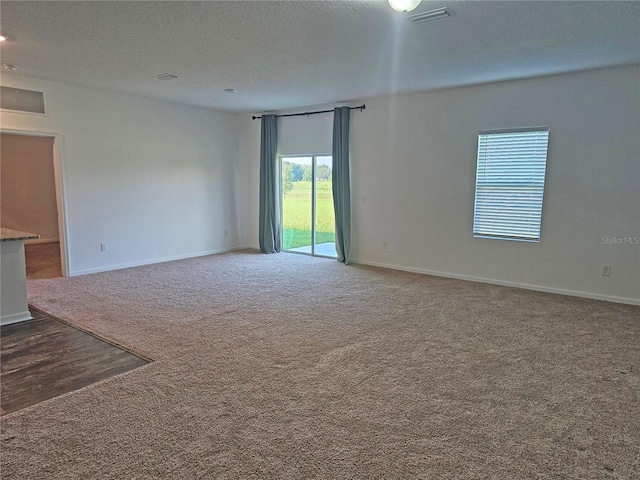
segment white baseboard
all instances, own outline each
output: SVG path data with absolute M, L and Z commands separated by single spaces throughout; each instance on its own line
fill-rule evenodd
M 185 259 L 224 253 L 251 248 L 246 246 L 237 246 L 228 248 L 211 250 L 182 255 L 149 259 L 137 262 L 133 262 L 121 264 L 112 265 L 80 270 L 72 270 L 68 273 L 70 277 L 90 274 L 116 270 L 141 266 Z
M 372 266 L 435 276 L 462 280 L 524 289 L 543 292 L 605 301 L 633 305 L 640 305 L 640 299 L 622 297 L 598 294 L 594 293 L 569 290 L 543 286 L 504 281 L 472 276 L 455 274 L 418 268 L 406 267 L 394 265 L 350 259 L 350 263 Z
M 27 311 L 19 313 L 8 315 L 2 316 L 0 319 L 0 324 L 2 326 L 16 323 L 29 320 L 33 318 L 28 310 Z
M 50 243 L 59 242 L 59 238 L 39 238 L 37 239 L 33 239 L 25 240 L 25 245 L 34 244 L 39 244 Z

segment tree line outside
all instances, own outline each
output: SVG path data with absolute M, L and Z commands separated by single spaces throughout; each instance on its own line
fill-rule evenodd
M 312 165 L 304 165 L 283 160 L 282 163 L 282 170 L 283 192 L 285 195 L 291 191 L 293 187 L 293 183 L 302 181 L 307 182 L 311 182 L 312 178 Z M 331 181 L 331 169 L 328 165 L 320 164 L 316 166 L 316 181 Z

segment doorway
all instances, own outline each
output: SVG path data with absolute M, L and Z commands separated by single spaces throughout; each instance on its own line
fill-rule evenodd
M 336 258 L 337 254 L 335 247 L 335 223 L 332 188 L 332 155 L 301 155 L 299 156 L 284 156 L 280 158 L 281 174 L 282 236 L 283 250 L 289 252 Z
M 0 135 L 1 141 L 0 171 L 1 191 L 1 211 L 2 227 L 37 234 L 41 238 L 25 241 L 25 256 L 27 279 L 55 278 L 66 275 L 64 248 L 64 240 L 60 230 L 62 223 L 60 217 L 58 179 L 58 169 L 56 163 L 56 137 L 17 132 L 2 131 Z

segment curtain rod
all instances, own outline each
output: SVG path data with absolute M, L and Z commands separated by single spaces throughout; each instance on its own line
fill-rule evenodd
M 283 117 L 303 116 L 307 116 L 324 113 L 329 113 L 334 111 L 333 108 L 332 110 L 328 110 L 308 112 L 299 113 L 291 114 L 275 115 L 276 118 Z M 365 103 L 363 105 L 355 107 L 349 107 L 350 110 L 358 109 L 362 112 L 366 107 Z M 261 116 L 252 116 L 253 121 L 254 120 L 263 118 Z

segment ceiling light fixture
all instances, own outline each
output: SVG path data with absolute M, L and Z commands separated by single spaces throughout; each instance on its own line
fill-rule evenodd
M 9 72 L 14 72 L 17 70 L 17 66 L 12 64 L 3 63 L 2 65 L 2 69 Z
M 395 10 L 399 12 L 408 12 L 413 10 L 418 7 L 422 0 L 388 0 L 389 5 Z
M 225 91 L 224 92 L 232 94 L 235 93 L 237 93 L 237 89 L 233 88 L 227 88 L 223 90 Z
M 6 37 L 2 35 L 0 35 L 0 42 L 5 41 L 6 39 Z

